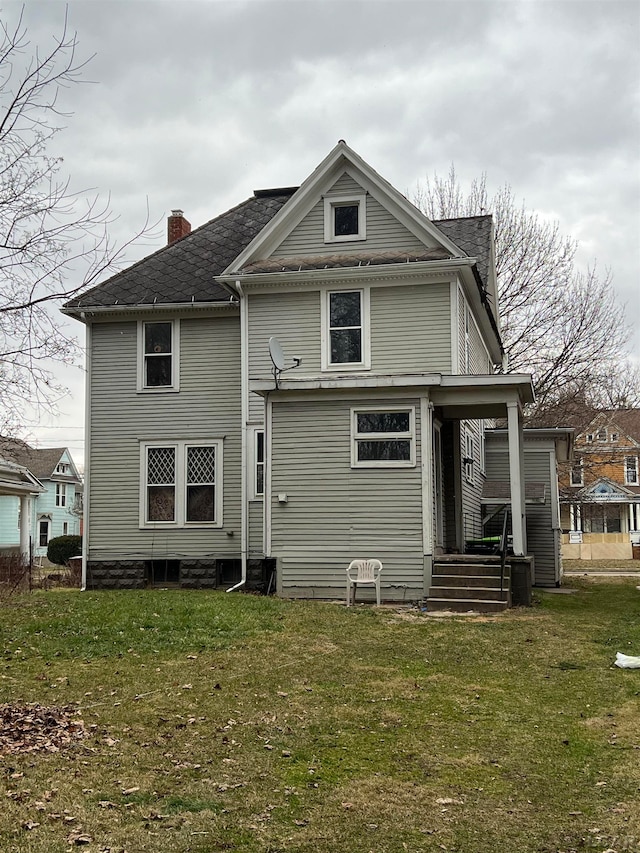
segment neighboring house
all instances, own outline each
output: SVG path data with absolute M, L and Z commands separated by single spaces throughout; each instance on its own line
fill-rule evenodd
M 30 542 L 32 556 L 45 557 L 49 540 L 55 536 L 80 534 L 81 504 L 79 500 L 81 479 L 67 448 L 36 449 L 21 441 L 14 439 L 0 438 L 0 456 L 4 462 L 24 471 L 40 488 L 25 495 L 15 492 L 0 492 L 0 550 L 19 550 L 28 554 Z
M 561 478 L 562 526 L 565 533 L 563 537 L 563 555 L 568 558 L 597 559 L 631 559 L 633 554 L 632 545 L 640 542 L 640 409 L 601 411 L 576 437 L 573 464 L 565 468 Z
M 84 322 L 87 330 L 87 450 L 85 474 L 85 584 L 91 587 L 178 583 L 184 586 L 262 584 L 290 597 L 344 597 L 346 567 L 352 558 L 372 556 L 383 560 L 382 592 L 384 599 L 414 599 L 429 594 L 434 563 L 445 552 L 465 551 L 465 518 L 482 515 L 484 420 L 507 418 L 506 445 L 514 554 L 527 554 L 522 442 L 522 407 L 534 399 L 530 376 L 502 374 L 503 350 L 500 337 L 491 216 L 431 222 L 341 140 L 299 188 L 264 190 L 192 232 L 180 210 L 169 218 L 170 245 L 67 303 L 64 312 Z

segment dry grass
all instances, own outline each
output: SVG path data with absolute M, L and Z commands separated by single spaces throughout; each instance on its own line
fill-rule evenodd
M 75 706 L 89 736 L 59 752 L 5 755 L 0 786 L 0 850 L 17 853 L 58 853 L 82 846 L 91 853 L 211 853 L 229 850 L 251 853 L 393 853 L 405 851 L 476 853 L 548 853 L 638 849 L 639 732 L 636 723 L 640 673 L 612 668 L 616 650 L 640 654 L 640 596 L 632 580 L 593 585 L 577 582 L 578 593 L 569 597 L 539 593 L 536 607 L 486 619 L 431 620 L 418 611 L 343 606 L 201 592 L 84 593 L 57 591 L 16 599 L 1 612 L 4 661 L 0 676 L 0 701 Z

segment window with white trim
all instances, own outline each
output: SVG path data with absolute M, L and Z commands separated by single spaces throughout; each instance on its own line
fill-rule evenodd
M 369 290 L 354 290 L 327 291 L 323 293 L 322 328 L 323 345 L 322 362 L 323 369 L 343 369 L 368 368 L 370 364 L 369 343 Z
M 66 463 L 59 463 L 56 467 L 56 473 L 62 474 L 66 474 L 70 473 L 70 465 Z
M 603 428 L 599 429 L 596 435 L 596 440 L 599 442 L 606 442 L 607 440 L 608 435 L 607 430 L 606 428 Z
M 639 485 L 638 470 L 638 456 L 629 456 L 625 458 L 625 485 Z
M 66 507 L 66 484 L 56 483 L 56 488 L 55 505 L 58 507 Z
M 50 538 L 51 524 L 51 520 L 48 518 L 40 518 L 38 521 L 38 541 L 39 547 L 47 547 Z
M 218 527 L 222 526 L 222 440 L 201 442 L 156 442 L 142 445 L 141 526 Z
M 254 487 L 253 492 L 255 497 L 262 497 L 264 493 L 265 461 L 265 433 L 263 429 L 254 430 Z
M 344 242 L 362 240 L 366 240 L 366 194 L 356 194 L 345 195 L 328 195 L 324 197 L 324 242 Z
M 474 483 L 474 454 L 475 444 L 473 435 L 469 429 L 465 429 L 465 455 L 463 459 L 463 468 L 465 480 L 470 483 Z
M 179 366 L 178 362 L 179 344 L 179 321 L 175 320 L 146 322 L 140 321 L 138 327 L 139 349 L 138 382 L 138 390 L 149 391 L 178 390 Z
M 352 442 L 351 461 L 352 467 L 415 467 L 415 408 L 410 407 L 394 409 L 351 409 L 352 425 Z
M 577 458 L 571 468 L 570 483 L 572 487 L 580 487 L 584 485 L 584 466 L 582 458 Z

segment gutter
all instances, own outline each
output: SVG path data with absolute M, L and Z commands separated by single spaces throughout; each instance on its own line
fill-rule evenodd
M 248 527 L 247 485 L 248 407 L 249 370 L 248 359 L 248 306 L 246 296 L 239 281 L 235 281 L 232 285 L 240 300 L 241 352 L 241 489 L 241 579 L 238 583 L 226 590 L 226 592 L 231 592 L 245 585 L 247 577 Z

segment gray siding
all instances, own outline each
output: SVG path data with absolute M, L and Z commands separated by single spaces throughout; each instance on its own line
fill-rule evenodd
M 296 376 L 318 374 L 321 368 L 321 315 L 319 291 L 286 291 L 249 295 L 249 379 L 266 379 L 272 376 L 273 366 L 269 355 L 268 344 L 270 336 L 276 336 L 282 345 L 287 358 L 297 357 L 302 358 L 302 364 L 296 371 Z M 255 419 L 257 409 L 261 418 L 263 412 L 261 400 L 253 400 L 250 418 Z
M 371 341 L 372 371 L 384 373 L 441 372 L 446 373 L 451 371 L 451 334 L 449 285 L 445 283 L 435 283 L 414 286 L 376 287 L 371 289 Z
M 366 241 L 331 243 L 324 243 L 324 201 L 321 199 L 272 254 L 273 257 L 280 257 L 310 255 L 325 253 L 334 254 L 337 250 L 341 253 L 362 252 L 364 245 L 367 251 L 380 251 L 390 249 L 417 251 L 424 249 L 424 244 L 392 215 L 375 199 L 367 194 L 366 205 L 367 224 Z M 331 191 L 365 192 L 352 178 L 345 174 L 331 187 Z
M 525 450 L 524 457 L 525 480 L 546 483 L 546 500 L 544 504 L 526 504 L 527 551 L 535 555 L 535 584 L 541 586 L 555 586 L 557 578 L 558 556 L 553 527 L 552 505 L 553 495 L 551 489 L 551 452 L 547 450 Z M 490 479 L 509 480 L 509 459 L 506 444 L 498 445 L 488 440 L 487 445 L 487 475 Z
M 372 371 L 377 373 L 446 372 L 451 368 L 451 335 L 449 285 L 444 282 L 392 287 L 370 287 L 370 322 Z M 302 358 L 302 363 L 295 371 L 296 377 L 316 375 L 321 371 L 321 292 L 317 291 L 289 291 L 250 295 L 249 300 L 249 379 L 267 379 L 273 374 L 268 349 L 269 337 L 273 335 L 279 339 L 288 358 L 295 356 Z M 253 395 L 250 417 L 258 420 L 262 414 L 262 403 Z
M 293 596 L 344 597 L 347 564 L 354 558 L 378 557 L 384 564 L 382 598 L 410 600 L 422 595 L 423 577 L 421 480 L 419 434 L 419 400 L 399 398 L 388 401 L 355 399 L 275 403 L 273 409 L 272 451 L 273 456 L 272 503 L 272 553 L 279 561 L 282 594 Z M 416 407 L 417 463 L 415 468 L 393 469 L 351 469 L 350 407 L 368 404 L 393 407 L 411 404 Z M 359 599 L 372 597 L 372 589 L 359 591 Z M 277 495 L 287 494 L 288 503 L 280 505 Z
M 135 321 L 94 324 L 92 335 L 92 364 L 89 559 L 236 556 L 240 540 L 240 348 L 239 320 L 237 316 L 216 317 L 181 320 L 181 342 L 180 391 L 176 393 L 136 393 L 137 365 L 137 330 Z M 140 440 L 194 440 L 224 438 L 224 527 L 220 529 L 139 530 L 140 480 Z M 227 536 L 227 529 L 237 534 L 233 539 Z
M 249 502 L 248 517 L 249 530 L 248 545 L 249 553 L 250 557 L 261 557 L 264 555 L 263 542 L 263 500 L 254 500 Z
M 463 533 L 464 539 L 477 538 L 482 535 L 482 516 L 480 502 L 485 476 L 481 470 L 480 447 L 480 434 L 481 422 L 477 420 L 466 420 L 461 422 L 460 437 L 460 458 L 466 457 L 466 432 L 470 433 L 473 438 L 473 473 L 471 482 L 465 477 L 464 465 L 461 465 L 461 484 L 463 527 Z

